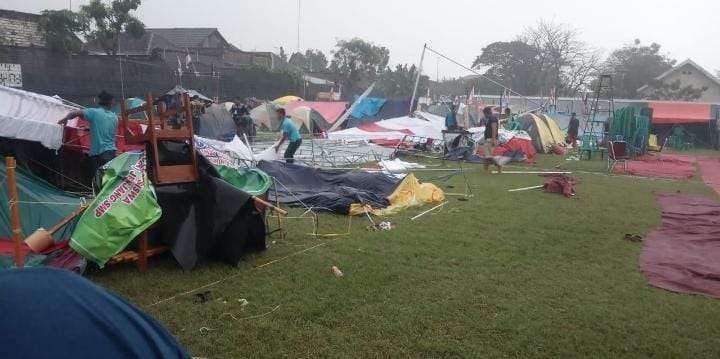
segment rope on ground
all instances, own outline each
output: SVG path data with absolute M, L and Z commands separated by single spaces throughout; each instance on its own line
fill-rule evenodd
M 203 289 L 208 288 L 248 273 L 244 271 L 242 271 L 220 279 L 203 285 L 199 287 L 182 292 L 149 305 L 146 307 L 153 307 L 193 293 Z M 250 268 L 252 270 L 263 268 L 309 251 L 326 245 L 338 240 L 341 237 L 339 237 L 316 245 L 290 254 L 273 260 L 258 266 Z

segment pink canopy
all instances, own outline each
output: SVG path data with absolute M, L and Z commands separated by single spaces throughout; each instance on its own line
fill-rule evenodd
M 299 101 L 293 102 L 285 106 L 286 111 L 290 112 L 296 108 L 304 106 L 312 109 L 317 112 L 330 124 L 334 124 L 337 120 L 346 110 L 347 102 L 325 102 L 303 101 Z

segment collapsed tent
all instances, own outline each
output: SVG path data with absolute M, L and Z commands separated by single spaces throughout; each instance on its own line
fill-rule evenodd
M 357 127 L 329 133 L 328 136 L 331 139 L 344 140 L 402 140 L 406 135 L 439 140 L 443 140 L 442 132 L 445 128 L 445 120 L 438 116 L 423 112 L 416 112 L 414 117 L 406 116 L 389 119 L 376 122 L 364 123 Z
M 251 195 L 260 196 L 266 194 L 272 183 L 270 177 L 259 169 L 247 167 L 245 159 L 239 157 L 250 151 L 236 137 L 230 146 L 226 147 L 216 147 L 218 141 L 213 141 L 195 136 L 195 142 L 196 150 L 212 164 L 223 179 L 237 188 Z M 252 159 L 252 152 L 250 155 L 250 159 Z
M 283 106 L 287 112 L 294 120 L 296 111 L 297 116 L 300 121 L 311 131 L 311 123 L 324 131 L 328 130 L 340 117 L 345 111 L 348 105 L 348 102 L 331 102 L 309 101 L 295 101 Z M 304 112 L 297 112 L 301 110 Z
M 0 133 L 0 137 L 19 139 L 39 142 L 45 147 L 56 150 L 60 148 L 63 142 L 63 136 L 62 127 L 57 122 L 71 111 L 79 109 L 78 108 L 66 105 L 59 99 L 52 97 L 8 87 L 0 86 Z
M 186 89 L 179 85 L 176 85 L 176 86 L 164 94 L 167 95 L 172 96 L 180 94 L 185 94 L 186 92 L 191 99 L 197 96 L 200 100 L 207 102 L 214 102 L 210 98 L 195 90 L 191 89 Z
M 235 266 L 242 256 L 249 252 L 265 250 L 266 227 L 264 221 L 264 215 L 256 210 L 250 195 L 223 179 L 213 165 L 202 156 L 198 156 L 199 182 L 195 185 L 168 185 L 156 187 L 157 199 L 163 211 L 163 218 L 158 224 L 160 240 L 171 248 L 171 252 L 182 268 L 188 270 L 211 260 L 219 260 Z M 186 145 L 166 143 L 161 149 L 161 161 L 168 161 L 177 157 Z
M 411 206 L 438 201 L 444 198 L 443 191 L 431 184 L 420 184 L 413 175 L 408 175 L 401 181 L 395 177 L 379 172 L 372 172 L 319 169 L 276 161 L 270 162 L 263 161 L 258 164 L 259 168 L 273 177 L 278 183 L 275 190 L 269 192 L 269 199 L 291 206 L 311 208 L 318 211 L 326 211 L 341 214 L 359 215 L 366 211 L 380 215 L 389 215 Z
M 134 239 L 159 219 L 162 213 L 156 199 L 154 189 L 148 178 L 146 168 L 146 157 L 144 152 L 121 154 L 106 165 L 107 169 L 103 177 L 101 190 L 81 217 L 75 230 L 72 235 L 71 246 L 78 253 L 102 267 L 112 257 L 120 252 Z
M 24 239 L 39 228 L 51 228 L 81 205 L 83 199 L 79 197 L 64 192 L 54 187 L 25 169 L 18 167 L 15 172 L 21 222 L 21 234 Z M 76 221 L 72 221 L 54 234 L 55 244 L 41 253 L 35 253 L 23 242 L 21 248 L 22 255 L 26 266 L 53 266 L 81 272 L 85 269 L 85 261 L 68 247 L 67 243 L 73 230 L 76 226 Z M 13 247 L 10 217 L 9 200 L 7 186 L 3 184 L 0 188 L 0 241 L 0 268 L 9 268 L 14 266 Z M 7 178 L 7 170 L 3 161 L 0 165 L 0 178 Z
M 202 137 L 218 140 L 229 141 L 235 136 L 237 130 L 231 113 L 227 110 L 225 106 L 216 104 L 212 104 L 206 108 L 199 118 L 198 125 L 199 128 L 195 130 L 198 135 Z
M 350 117 L 347 121 L 346 128 L 358 127 L 364 124 L 405 116 L 407 115 L 410 104 L 410 100 L 388 100 L 380 98 L 365 98 L 356 107 Z

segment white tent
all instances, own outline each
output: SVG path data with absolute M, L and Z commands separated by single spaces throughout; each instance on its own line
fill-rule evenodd
M 79 108 L 67 105 L 57 98 L 12 88 L 0 86 L 0 137 L 12 138 L 39 142 L 46 147 L 52 149 L 58 149 L 62 146 L 63 136 L 62 126 L 56 123 L 70 112 Z

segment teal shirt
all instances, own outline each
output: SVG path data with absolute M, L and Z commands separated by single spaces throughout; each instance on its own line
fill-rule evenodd
M 90 126 L 90 130 L 91 142 L 89 156 L 95 156 L 107 151 L 116 151 L 116 135 L 118 124 L 118 118 L 114 112 L 101 108 L 88 108 L 83 110 L 83 118 L 89 122 Z
M 293 120 L 289 117 L 284 117 L 281 127 L 281 131 L 287 135 L 290 142 L 292 142 L 302 139 L 298 129 Z

